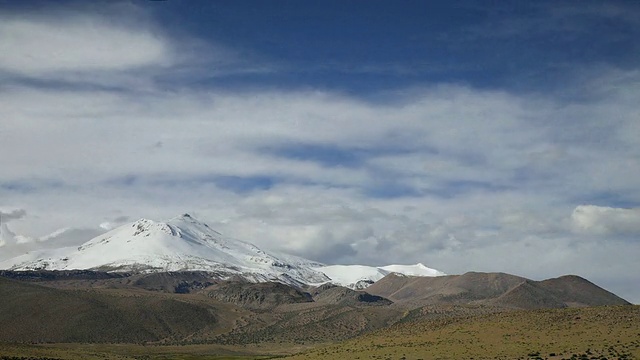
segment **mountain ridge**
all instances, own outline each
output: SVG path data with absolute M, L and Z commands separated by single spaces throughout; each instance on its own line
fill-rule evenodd
M 108 272 L 166 272 L 203 271 L 218 274 L 220 279 L 237 278 L 252 282 L 278 282 L 299 287 L 330 283 L 355 289 L 363 289 L 393 271 L 424 276 L 437 276 L 445 274 L 420 264 L 414 265 L 390 265 L 386 267 L 377 267 L 354 265 L 327 265 L 291 255 L 267 252 L 250 243 L 227 237 L 186 213 L 165 222 L 159 222 L 143 218 L 111 230 L 86 242 L 80 246 L 33 252 L 0 262 L 0 269 L 29 271 L 48 270 L 90 270 Z M 354 277 L 353 271 L 358 266 L 363 272 Z
M 447 321 L 455 317 L 466 318 L 477 315 L 537 309 L 626 305 L 630 304 L 578 276 L 566 276 L 540 281 L 535 281 L 503 273 L 471 273 L 433 278 L 415 277 L 390 274 L 365 292 L 327 284 L 314 288 L 301 289 L 278 282 L 256 283 L 239 280 L 226 281 L 212 278 L 209 273 L 110 273 L 77 270 L 28 272 L 0 271 L 0 341 L 52 342 L 76 342 L 209 343 L 242 345 L 256 342 L 299 341 L 318 343 L 348 339 L 365 332 L 387 328 L 392 325 L 428 319 Z M 394 293 L 387 298 L 377 290 L 388 281 L 395 281 L 396 287 L 413 286 L 413 294 L 390 289 Z
M 463 304 L 484 305 L 525 309 L 614 305 L 631 305 L 631 303 L 577 275 L 568 275 L 540 281 L 536 281 L 514 275 L 503 273 L 492 273 L 468 272 L 461 275 L 450 275 L 438 277 L 410 277 L 393 274 L 388 275 L 367 288 L 367 292 L 386 298 L 397 303 L 413 304 L 413 307 L 436 304 Z

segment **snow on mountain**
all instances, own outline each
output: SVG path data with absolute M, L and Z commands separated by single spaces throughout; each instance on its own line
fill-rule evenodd
M 447 275 L 437 270 L 429 268 L 420 263 L 415 265 L 391 265 L 380 267 L 375 267 L 359 265 L 333 265 L 317 267 L 315 269 L 327 275 L 334 284 L 358 290 L 363 289 L 391 273 L 397 273 L 409 276 L 427 276 L 427 277 Z
M 267 253 L 251 244 L 225 237 L 187 214 L 164 222 L 143 219 L 124 225 L 95 238 L 76 248 L 69 250 L 46 251 L 38 253 L 32 253 L 0 263 L 0 267 L 15 270 L 57 270 L 86 269 L 127 272 L 182 271 L 205 271 L 217 273 L 223 278 L 237 276 L 252 281 L 278 281 L 291 284 L 325 283 L 329 280 L 323 273 L 314 270 L 307 266 L 300 266 L 303 262 L 289 263 Z
M 223 278 L 241 278 L 254 282 L 276 281 L 293 285 L 318 285 L 329 282 L 355 289 L 362 289 L 392 272 L 416 276 L 436 276 L 445 274 L 420 264 L 414 265 L 392 265 L 384 267 L 375 267 L 355 265 L 327 265 L 291 255 L 268 253 L 249 243 L 226 237 L 189 215 L 185 214 L 165 222 L 159 222 L 143 219 L 121 226 L 94 238 L 78 247 L 49 250 L 33 251 L 21 256 L 0 262 L 0 269 L 21 270 L 60 270 L 83 269 L 125 272 L 196 271 L 212 272 Z
M 40 263 L 44 261 L 51 261 L 58 258 L 64 258 L 69 253 L 76 249 L 76 247 L 64 247 L 56 249 L 36 250 L 30 251 L 22 255 L 8 259 L 9 260 L 0 261 L 0 270 L 34 270 L 39 269 L 37 266 L 31 266 L 31 264 Z M 59 269 L 51 269 L 44 267 L 40 269 L 57 270 Z
M 328 266 L 318 267 L 314 269 L 327 275 L 331 279 L 331 283 L 342 286 L 348 287 L 354 289 L 363 289 L 386 276 L 390 273 L 377 267 L 358 265 L 330 265 Z
M 386 271 L 390 273 L 397 273 L 409 276 L 416 276 L 429 277 L 442 276 L 447 275 L 440 271 L 433 269 L 427 267 L 421 263 L 413 265 L 391 265 L 380 267 L 379 269 Z

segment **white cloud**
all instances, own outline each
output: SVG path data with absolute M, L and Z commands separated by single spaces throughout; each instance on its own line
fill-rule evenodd
M 44 236 L 37 238 L 16 234 L 5 224 L 3 223 L 0 234 L 0 261 L 24 254 L 30 251 L 46 249 L 54 249 L 81 244 L 99 235 L 102 231 L 90 228 L 62 228 Z
M 104 222 L 99 225 L 100 229 L 101 228 L 108 231 L 113 229 L 117 227 L 118 226 L 113 226 L 115 225 L 109 222 Z
M 591 205 L 581 205 L 576 207 L 571 216 L 571 219 L 575 229 L 580 232 L 602 235 L 619 234 L 627 234 L 640 235 L 640 208 L 631 208 L 631 209 L 607 207 Z
M 32 77 L 48 76 L 57 72 L 75 72 L 127 70 L 148 66 L 163 65 L 170 65 L 173 56 L 170 44 L 150 31 L 116 25 L 96 16 L 84 15 L 71 18 L 54 19 L 41 17 L 19 18 L 0 17 L 0 36 L 3 40 L 0 44 L 0 70 Z
M 625 148 L 590 150 L 577 139 L 553 139 L 556 128 L 546 120 L 549 116 L 570 117 L 573 111 L 585 116 L 587 109 L 559 109 L 555 102 L 458 87 L 442 87 L 415 92 L 402 106 L 374 104 L 333 93 L 281 91 L 219 92 L 214 91 L 142 92 L 136 96 L 106 91 L 56 90 L 16 87 L 0 92 L 1 118 L 14 120 L 0 122 L 2 147 L 13 155 L 0 157 L 0 182 L 32 185 L 34 191 L 18 193 L 0 189 L 8 201 L 40 207 L 39 200 L 52 202 L 60 209 L 84 212 L 87 207 L 97 207 L 92 217 L 79 216 L 85 227 L 103 221 L 106 212 L 127 209 L 127 216 L 165 218 L 187 210 L 204 208 L 203 198 L 233 211 L 240 196 L 214 185 L 215 176 L 267 176 L 299 185 L 297 197 L 327 196 L 324 188 L 344 188 L 343 199 L 349 205 L 368 202 L 392 217 L 408 206 L 417 210 L 407 214 L 441 221 L 449 216 L 493 213 L 496 219 L 485 218 L 475 226 L 495 226 L 537 230 L 550 228 L 548 216 L 563 217 L 561 210 L 576 207 L 572 202 L 595 191 L 635 188 L 630 177 L 609 168 L 630 162 L 635 146 L 625 142 Z M 263 149 L 299 143 L 343 149 L 357 148 L 371 151 L 362 164 L 355 166 L 331 166 L 310 160 L 284 157 Z M 423 194 L 399 199 L 368 199 L 363 189 L 388 186 L 405 186 Z M 322 230 L 307 229 L 308 238 L 318 237 Z M 504 211 L 512 211 L 511 217 L 498 222 Z M 547 209 L 554 203 L 563 207 L 557 210 Z M 535 221 L 528 215 L 515 215 L 535 213 Z M 314 206 L 301 204 L 303 210 Z M 602 112 L 591 120 L 596 123 Z M 55 227 L 70 225 L 59 222 Z
M 278 66 L 263 59 L 258 59 L 248 50 L 242 51 L 242 57 L 238 52 L 223 44 L 191 37 L 184 34 L 168 33 L 164 27 L 149 16 L 142 7 L 128 3 L 115 2 L 107 4 L 78 4 L 65 7 L 44 7 L 39 10 L 25 13 L 15 13 L 8 11 L 0 15 L 0 74 L 0 78 L 6 83 L 23 83 L 25 79 L 54 83 L 59 82 L 74 86 L 92 86 L 123 89 L 152 90 L 156 82 L 171 79 L 189 78 L 199 71 L 206 71 L 209 78 L 232 74 L 273 72 Z
M 26 210 L 22 209 L 14 209 L 10 211 L 4 211 L 0 210 L 0 220 L 5 223 L 9 221 L 20 219 L 24 218 L 27 214 Z

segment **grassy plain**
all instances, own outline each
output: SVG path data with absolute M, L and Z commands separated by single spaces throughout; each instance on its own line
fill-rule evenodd
M 296 353 L 310 349 L 299 345 L 287 344 L 269 344 L 238 346 L 212 345 L 188 345 L 182 346 L 150 345 L 146 346 L 135 344 L 4 344 L 0 343 L 0 360 L 4 357 L 11 359 L 54 359 L 121 360 L 139 359 L 160 360 L 176 359 L 183 360 L 232 360 L 265 359 L 280 358 L 287 354 Z
M 0 357 L 75 359 L 250 359 L 285 358 L 290 360 L 303 359 L 365 359 L 388 360 L 449 359 L 540 359 L 620 360 L 640 359 L 640 306 L 610 306 L 604 307 L 519 311 L 511 311 L 489 314 L 469 314 L 431 317 L 427 312 L 422 318 L 399 324 L 339 343 L 304 345 L 287 342 L 268 342 L 244 345 L 227 345 L 209 344 L 176 346 L 125 344 L 0 344 Z
M 435 319 L 401 324 L 334 345 L 316 348 L 293 356 L 287 359 L 370 359 L 393 360 L 442 359 L 630 359 L 640 359 L 640 306 L 601 307 L 505 312 L 485 315 Z

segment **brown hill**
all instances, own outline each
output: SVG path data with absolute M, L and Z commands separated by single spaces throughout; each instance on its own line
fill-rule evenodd
M 612 293 L 600 287 L 581 277 L 573 275 L 567 275 L 561 277 L 544 280 L 536 283 L 542 288 L 553 294 L 571 307 L 586 306 L 615 305 L 626 305 L 631 304 Z
M 105 273 L 71 272 L 34 272 L 30 273 L 4 273 L 8 278 L 0 277 L 0 342 L 76 342 L 125 343 L 152 342 L 188 344 L 209 343 L 226 344 L 232 346 L 267 342 L 304 344 L 343 340 L 395 324 L 426 319 L 445 319 L 491 313 L 517 308 L 567 307 L 622 304 L 627 302 L 579 277 L 569 276 L 537 282 L 506 274 L 469 273 L 462 275 L 430 278 L 389 275 L 363 292 L 327 285 L 305 291 L 278 283 L 257 284 L 237 281 L 223 281 L 201 273 L 125 274 L 114 276 Z
M 313 300 L 319 303 L 326 304 L 358 306 L 383 306 L 392 304 L 392 301 L 376 295 L 372 295 L 364 291 L 357 291 L 343 287 L 329 284 L 325 284 L 317 288 L 312 292 Z
M 513 307 L 525 309 L 550 308 L 563 308 L 567 307 L 567 304 L 555 296 L 544 289 L 534 282 L 526 279 L 525 281 L 517 285 L 498 297 L 488 301 L 490 303 L 497 306 L 506 307 Z
M 156 273 L 136 275 L 132 276 L 132 281 L 129 283 L 133 286 L 142 288 L 147 290 L 168 292 L 169 293 L 189 293 L 195 290 L 201 290 L 220 281 L 212 274 L 204 272 L 164 272 L 162 273 Z
M 374 304 L 389 304 L 388 300 L 347 289 L 345 293 L 331 289 L 324 301 L 313 301 L 309 293 L 278 283 L 253 283 L 213 280 L 199 274 L 134 274 L 112 277 L 104 273 L 28 273 L 4 273 L 11 278 L 0 278 L 0 342 L 131 343 L 157 343 L 193 344 L 208 343 L 234 346 L 268 342 L 303 344 L 343 340 L 396 323 L 403 317 L 404 309 L 391 309 L 387 306 L 363 306 L 369 301 Z M 189 293 L 180 292 L 180 284 L 188 284 Z M 192 284 L 210 284 L 204 289 Z
M 61 289 L 55 281 L 32 281 L 33 277 L 23 274 L 32 280 L 25 282 L 0 277 L 0 343 L 146 343 L 195 344 L 206 343 L 241 346 L 247 344 L 271 342 L 300 344 L 342 340 L 391 325 L 401 318 L 403 312 L 380 306 L 354 306 L 313 302 L 309 294 L 279 283 L 258 284 L 234 282 L 222 282 L 188 294 L 165 292 L 160 284 L 171 285 L 175 279 L 162 277 L 151 278 L 154 290 L 139 289 L 136 284 L 138 279 L 110 279 L 105 283 L 96 280 L 78 279 L 74 281 L 64 280 Z M 126 281 L 132 282 L 127 288 Z
M 62 290 L 21 282 L 0 277 L 0 341 L 9 342 L 123 342 L 132 343 L 163 340 L 176 341 L 184 339 L 197 331 L 208 331 L 220 326 L 217 314 L 221 309 L 201 303 L 189 303 L 162 296 L 152 296 L 139 292 L 125 296 L 121 294 L 92 291 Z
M 41 285 L 65 289 L 109 288 L 113 289 L 122 288 L 134 288 L 171 293 L 187 293 L 203 289 L 208 286 L 221 281 L 218 274 L 207 272 L 171 272 L 149 273 L 111 273 L 87 270 L 43 271 L 0 271 L 0 277 L 4 277 L 17 280 L 37 283 Z
M 415 307 L 431 304 L 479 304 L 513 308 L 531 309 L 536 308 L 554 308 L 584 306 L 613 305 L 629 305 L 630 303 L 586 280 L 577 276 L 565 276 L 555 279 L 540 281 L 534 281 L 521 277 L 503 273 L 486 273 L 471 272 L 461 275 L 456 275 L 437 277 L 412 277 L 395 274 L 391 274 L 367 288 L 367 292 L 384 297 L 396 302 Z
M 502 273 L 482 273 L 470 272 L 463 275 L 458 275 L 435 277 L 416 277 L 394 274 L 389 275 L 367 288 L 370 293 L 388 298 L 394 301 L 430 299 L 435 303 L 440 302 L 467 302 L 498 297 L 527 279 L 516 276 Z
M 235 304 L 244 308 L 255 309 L 270 309 L 285 304 L 290 304 L 312 302 L 313 300 L 310 294 L 306 293 L 287 285 L 279 283 L 258 283 L 236 282 L 224 282 L 207 287 L 204 292 L 209 297 L 221 301 Z

